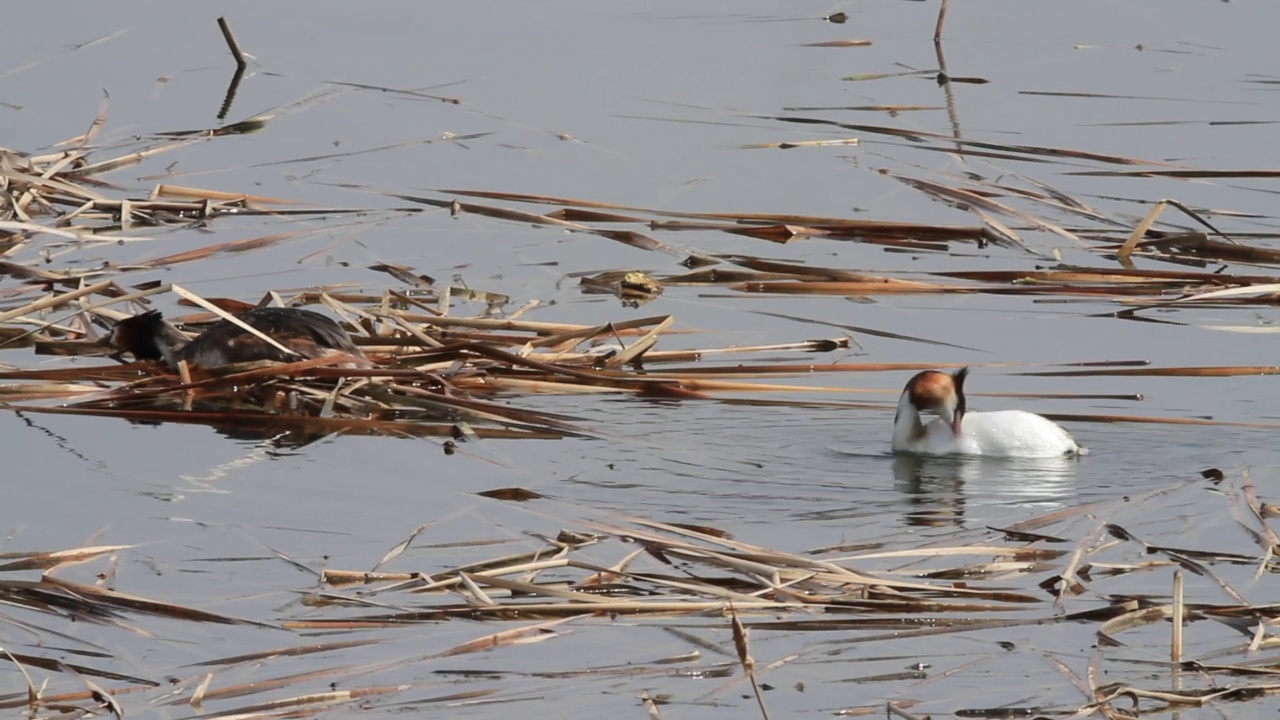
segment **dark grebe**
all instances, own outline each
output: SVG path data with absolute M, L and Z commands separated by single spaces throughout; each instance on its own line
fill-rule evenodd
M 371 363 L 343 329 L 332 319 L 310 310 L 295 308 L 261 307 L 238 314 L 237 318 L 271 338 L 292 352 L 285 352 L 227 320 L 221 320 L 192 340 L 165 321 L 159 311 L 151 311 L 117 322 L 105 341 L 140 360 L 163 360 L 171 369 L 176 369 L 180 361 L 207 368 L 230 364 L 260 361 L 295 362 L 301 360 L 343 355 L 351 356 L 352 360 L 343 365 L 349 367 L 371 367 Z

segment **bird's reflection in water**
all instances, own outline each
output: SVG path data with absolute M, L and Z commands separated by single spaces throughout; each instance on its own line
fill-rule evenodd
M 990 458 L 955 456 L 923 456 L 899 455 L 894 458 L 893 470 L 896 488 L 904 495 L 908 510 L 903 514 L 907 525 L 932 527 L 964 524 L 967 506 L 977 498 L 982 498 L 984 504 L 1026 504 L 1052 502 L 1070 494 L 1078 460 L 1072 457 L 1036 458 Z
M 274 414 L 266 411 L 261 403 L 237 405 L 223 402 L 208 402 L 197 400 L 185 407 L 179 402 L 150 402 L 144 409 L 155 411 L 156 419 L 143 419 L 129 418 L 130 424 L 137 426 L 159 427 L 167 424 L 184 423 L 208 426 L 220 435 L 234 441 L 256 443 L 268 450 L 298 450 L 335 434 L 335 427 L 318 422 L 311 422 L 312 418 L 302 414 Z
M 262 448 L 269 451 L 289 451 L 298 450 L 336 434 L 332 430 L 314 431 L 303 427 L 283 429 L 266 426 L 260 427 L 251 427 L 232 425 L 213 425 L 213 429 L 220 435 L 229 439 L 242 442 L 255 442 Z

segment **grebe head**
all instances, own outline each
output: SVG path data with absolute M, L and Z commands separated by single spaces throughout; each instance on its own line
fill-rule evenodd
M 963 387 L 968 371 L 967 367 L 950 374 L 931 370 L 921 372 L 911 378 L 904 391 L 913 407 L 919 412 L 933 412 L 949 425 L 955 435 L 960 435 L 963 418 L 966 411 L 966 402 Z
M 121 352 L 128 352 L 138 360 L 164 360 L 172 365 L 172 359 L 187 343 L 187 338 L 164 320 L 162 314 L 158 311 L 152 310 L 117 322 L 106 337 L 105 342 Z

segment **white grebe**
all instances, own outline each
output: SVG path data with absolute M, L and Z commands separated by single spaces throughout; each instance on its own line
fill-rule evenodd
M 920 372 L 908 382 L 900 398 L 894 424 L 892 447 L 895 452 L 928 455 L 975 455 L 997 457 L 1049 457 L 1086 454 L 1087 450 L 1059 425 L 1039 415 L 1019 410 L 983 412 L 967 412 L 963 385 L 969 369 L 964 368 L 951 375 L 933 370 Z M 921 412 L 932 412 L 939 417 L 925 425 L 921 419 Z
M 235 324 L 225 320 L 219 321 L 192 340 L 165 321 L 159 311 L 150 311 L 121 321 L 115 325 L 107 338 L 108 343 L 140 360 L 162 360 L 173 369 L 184 359 L 191 365 L 209 368 L 228 364 L 259 361 L 295 362 L 300 360 L 343 355 L 353 358 L 345 366 L 368 367 L 372 364 L 354 343 L 348 333 L 332 319 L 313 311 L 296 308 L 261 307 L 238 314 L 237 318 L 271 338 L 293 352 L 285 353 Z

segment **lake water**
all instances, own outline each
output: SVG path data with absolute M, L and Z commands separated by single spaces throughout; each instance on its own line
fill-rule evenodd
M 627 268 L 675 275 L 687 253 L 736 254 L 922 280 L 938 270 L 1033 270 L 1063 264 L 1118 269 L 1115 260 L 1014 220 L 1028 249 L 955 243 L 948 254 L 813 237 L 780 244 L 722 232 L 650 232 L 679 252 L 647 252 L 597 236 L 427 208 L 393 196 L 452 198 L 455 189 L 538 194 L 682 213 L 767 213 L 959 225 L 981 224 L 972 212 L 932 200 L 894 176 L 960 185 L 969 177 L 1012 184 L 1039 181 L 1132 227 L 1162 197 L 1209 212 L 1215 226 L 1256 246 L 1274 247 L 1276 178 L 1100 177 L 1079 172 L 1129 168 L 1071 157 L 950 155 L 948 145 L 789 119 L 878 126 L 1021 146 L 1070 149 L 1208 169 L 1275 169 L 1280 5 L 1186 0 L 953 2 L 943 47 L 949 75 L 990 81 L 938 86 L 932 33 L 937 4 L 890 0 L 847 6 L 810 2 L 660 3 L 580 2 L 273 5 L 230 1 L 213 8 L 126 2 L 106 13 L 31 3 L 11 9 L 13 32 L 0 47 L 0 145 L 34 154 L 86 131 L 109 94 L 101 144 L 168 131 L 214 127 L 234 67 L 213 20 L 223 14 L 253 61 L 227 120 L 273 114 L 263 132 L 195 143 L 107 176 L 112 196 L 145 197 L 158 182 L 249 193 L 366 214 L 224 218 L 206 227 L 136 234 L 140 242 L 61 248 L 43 267 L 72 270 L 133 263 L 222 242 L 290 231 L 298 236 L 271 247 L 121 276 L 121 283 L 176 282 L 210 296 L 255 301 L 268 291 L 332 284 L 380 292 L 394 282 L 368 265 L 394 262 L 449 283 L 511 296 L 510 309 L 541 301 L 524 319 L 593 324 L 670 313 L 686 334 L 663 337 L 659 349 L 723 347 L 841 337 L 847 324 L 929 342 L 853 332 L 858 349 L 788 357 L 787 362 L 972 363 L 973 408 L 1227 421 L 1265 426 L 1280 423 L 1276 376 L 1067 378 L 1018 375 L 1054 363 L 1144 359 L 1157 366 L 1275 365 L 1277 314 L 1267 305 L 1145 311 L 1145 322 L 1115 317 L 1115 300 L 982 294 L 843 296 L 739 294 L 725 288 L 673 287 L 638 311 L 581 291 L 576 275 Z M 462 443 L 451 457 L 433 440 L 336 437 L 288 452 L 225 438 L 204 427 L 0 412 L 6 551 L 123 543 L 115 585 L 120 591 L 272 624 L 270 631 L 127 618 L 121 626 L 78 624 L 23 611 L 43 631 L 9 624 L 0 645 L 154 679 L 203 675 L 189 663 L 315 641 L 370 637 L 378 644 L 323 657 L 229 668 L 213 686 L 339 666 L 342 687 L 407 684 L 404 690 L 330 711 L 400 712 L 400 703 L 484 686 L 502 703 L 448 706 L 466 717 L 541 716 L 641 715 L 640 692 L 670 695 L 669 717 L 738 717 L 758 712 L 742 677 L 697 680 L 648 664 L 694 647 L 668 628 L 694 630 L 729 654 L 699 663 L 733 660 L 724 618 L 576 620 L 555 640 L 443 660 L 424 657 L 512 624 L 447 622 L 383 631 L 313 634 L 278 629 L 284 620 L 324 616 L 298 599 L 318 584 L 280 556 L 312 568 L 368 569 L 420 525 L 430 526 L 393 568 L 431 572 L 528 548 L 532 537 L 616 514 L 717 527 L 750 544 L 796 553 L 845 544 L 895 549 L 974 542 L 985 530 L 1091 502 L 1173 545 L 1256 552 L 1199 474 L 1208 467 L 1251 478 L 1264 500 L 1275 500 L 1280 453 L 1273 427 L 1065 422 L 1092 453 L 1076 461 L 1014 462 L 901 459 L 887 452 L 894 403 L 910 372 L 817 374 L 780 380 L 820 389 L 782 394 L 718 393 L 715 399 L 677 402 L 610 396 L 506 398 L 513 404 L 571 414 L 599 438 Z M 1084 675 L 1096 628 L 1049 624 L 890 644 L 842 645 L 857 633 L 754 632 L 758 666 L 798 653 L 804 659 L 761 674 L 774 716 L 820 715 L 907 698 L 931 716 L 1002 705 L 1072 711 L 1086 701 L 1052 662 Z M 1078 600 L 1078 611 L 1111 592 L 1167 594 L 1169 573 L 1151 573 Z M 187 717 L 153 692 L 120 699 L 132 716 Z M 329 687 L 321 676 L 274 693 L 207 704 L 215 712 Z M 108 361 L 38 357 L 23 349 L 3 351 L 0 362 L 26 369 Z M 1275 601 L 1265 582 L 1238 568 L 1229 581 L 1253 603 Z M 509 485 L 532 489 L 548 499 L 520 506 L 475 495 Z M 989 397 L 983 393 L 1142 395 L 1142 401 Z M 1163 627 L 1134 639 L 1133 663 L 1160 657 Z M 1081 231 L 1125 229 L 1019 206 Z M 927 661 L 938 679 L 876 678 Z M 861 143 L 783 149 L 745 146 L 856 138 Z M 32 669 L 62 693 L 83 688 L 69 675 Z M 1224 600 L 1214 581 L 1197 577 L 1192 593 L 1208 603 Z M 1203 650 L 1249 641 L 1200 629 Z M 0 672 L 0 692 L 26 693 L 21 673 Z M 644 671 L 542 676 L 633 663 Z M 1227 272 L 1271 276 L 1274 268 L 1238 263 Z M 41 266 L 35 243 L 7 259 Z M 813 47 L 813 43 L 868 39 L 869 47 Z M 882 402 L 881 410 L 837 406 L 841 401 Z M 1188 229 L 1194 223 L 1169 210 L 1163 219 Z M 1192 269 L 1140 259 L 1144 269 Z M 1269 699 L 1251 701 L 1250 710 L 1275 712 Z M 95 565 L 70 573 L 92 583 Z M 398 657 L 397 667 L 359 673 Z

